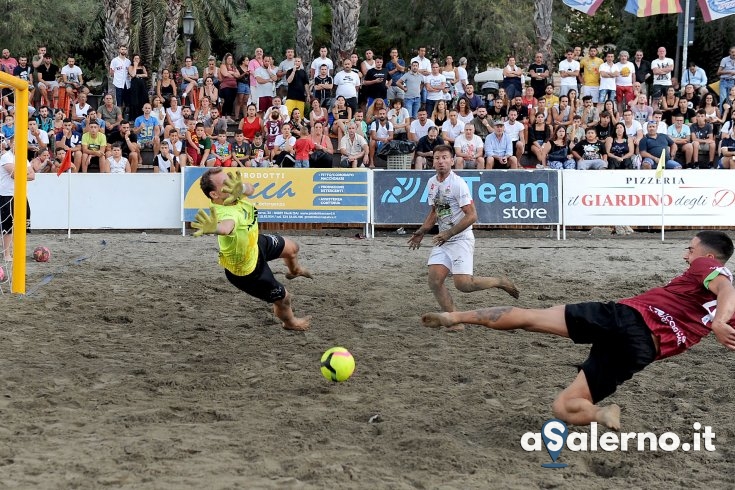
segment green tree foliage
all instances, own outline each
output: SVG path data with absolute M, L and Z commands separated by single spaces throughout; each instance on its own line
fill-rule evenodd
M 362 24 L 358 35 L 358 51 L 362 52 L 368 48 L 386 56 L 391 47 L 397 47 L 402 57 L 407 58 L 415 56 L 417 46 L 422 45 L 427 46 L 427 56 L 442 58 L 447 55 L 452 55 L 456 62 L 460 56 L 466 56 L 472 64 L 478 64 L 481 68 L 485 63 L 504 64 L 506 56 L 513 54 L 525 60 L 535 48 L 535 38 L 533 26 L 529 20 L 533 18 L 533 3 L 508 0 L 496 0 L 492 2 L 481 0 L 371 0 L 363 2 Z
M 287 48 L 293 48 L 295 44 L 296 20 L 295 15 L 297 0 L 284 0 L 275 2 L 271 0 L 248 0 L 246 8 L 235 14 L 232 20 L 232 29 L 224 38 L 235 46 L 235 56 L 247 55 L 252 56 L 256 47 L 261 47 L 267 55 L 273 55 L 277 64 Z M 313 11 L 313 20 L 312 27 L 315 50 L 322 45 L 329 45 L 330 38 L 327 26 L 331 25 L 331 11 L 325 2 L 314 1 L 312 5 Z
M 72 54 L 79 56 L 88 48 L 97 45 L 102 34 L 99 22 L 100 4 L 93 0 L 81 0 L 50 2 L 31 2 L 24 0 L 4 0 L 0 23 L 0 28 L 2 48 L 8 48 L 14 57 L 21 54 L 29 56 L 36 54 L 38 45 L 43 44 L 47 46 L 48 52 L 52 54 L 56 63 L 65 63 L 67 55 Z

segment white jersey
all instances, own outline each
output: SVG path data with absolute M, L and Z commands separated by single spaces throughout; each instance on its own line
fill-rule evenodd
M 672 86 L 671 78 L 673 70 L 663 75 L 653 75 L 653 85 Z M 667 58 L 662 59 L 664 60 L 658 59 L 651 61 L 651 68 L 662 68 L 673 67 L 674 63 L 673 59 Z
M 456 125 L 453 127 L 450 120 L 445 121 L 442 125 L 441 129 L 442 133 L 446 133 L 447 137 L 454 140 L 461 135 L 464 131 L 465 123 L 458 119 Z
M 118 174 L 125 173 L 126 166 L 128 165 L 128 160 L 124 157 L 120 157 L 120 159 L 116 161 L 113 157 L 109 157 L 110 171 L 111 174 Z
M 468 140 L 463 134 L 456 138 L 454 146 L 456 150 L 459 150 L 462 154 L 466 155 L 470 155 L 470 158 L 474 158 L 477 153 L 478 148 L 484 149 L 484 144 L 482 140 L 479 136 L 473 134 L 472 139 Z
M 463 179 L 451 170 L 449 174 L 443 182 L 438 181 L 436 175 L 430 178 L 427 184 L 428 196 L 428 203 L 434 207 L 437 217 L 437 222 L 440 233 L 450 229 L 464 217 L 464 212 L 461 208 L 472 203 L 472 200 L 468 185 Z M 466 239 L 475 239 L 472 230 L 472 225 L 448 240 L 448 243 Z
M 119 56 L 114 58 L 111 62 L 110 67 L 113 72 L 113 85 L 117 88 L 124 88 L 129 85 L 128 80 L 128 68 L 131 64 L 130 59 L 126 58 L 122 59 L 122 61 Z

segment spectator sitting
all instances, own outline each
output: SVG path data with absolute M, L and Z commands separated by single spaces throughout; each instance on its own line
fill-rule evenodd
M 339 149 L 342 156 L 340 162 L 340 166 L 346 168 L 350 167 L 355 169 L 359 166 L 364 166 L 363 162 L 368 152 L 369 146 L 365 138 L 357 133 L 355 121 L 351 121 L 346 124 L 347 132 L 340 141 Z
M 436 146 L 445 144 L 439 133 L 439 128 L 435 126 L 429 128 L 428 134 L 419 140 L 416 146 L 414 157 L 414 168 L 417 170 L 427 169 L 433 167 L 433 153 Z
M 699 109 L 696 114 L 696 118 L 694 123 L 690 125 L 693 153 L 693 163 L 698 165 L 699 154 L 703 153 L 707 154 L 708 158 L 707 162 L 700 165 L 700 168 L 714 168 L 714 159 L 716 151 L 716 143 L 714 139 L 712 125 L 706 121 L 706 114 L 704 109 Z
M 285 168 L 288 167 L 294 167 L 295 163 L 294 150 L 294 146 L 296 142 L 296 138 L 291 133 L 291 127 L 289 123 L 284 123 L 281 127 L 281 133 L 276 138 L 271 153 L 271 159 L 274 163 L 274 165 Z
M 682 165 L 671 159 L 671 157 L 676 148 L 674 141 L 666 135 L 657 133 L 657 123 L 654 121 L 649 121 L 646 126 L 648 131 L 641 140 L 639 144 L 639 153 L 642 158 L 641 169 L 656 169 L 663 151 L 665 154 L 665 169 L 681 169 Z
M 173 158 L 170 162 L 169 172 L 180 172 L 181 167 L 186 165 L 187 155 L 185 151 L 184 144 L 178 132 L 172 131 L 169 136 L 169 138 L 164 140 L 161 146 L 161 153 L 158 155 L 164 155 L 164 147 L 168 147 L 168 152 Z M 162 172 L 161 162 L 159 158 L 158 163 L 158 167 Z M 154 167 L 154 172 L 156 172 L 156 167 Z M 131 160 L 131 168 L 133 164 Z
M 234 166 L 243 167 L 247 167 L 251 166 L 250 158 L 251 154 L 251 146 L 247 141 L 241 129 L 236 132 L 234 137 L 235 141 L 232 146 L 232 155 Z
M 484 146 L 481 138 L 474 134 L 475 129 L 472 124 L 466 124 L 464 128 L 464 134 L 456 138 L 454 146 L 455 152 L 455 167 L 459 170 L 466 168 L 471 169 L 485 169 L 485 159 L 483 155 Z
M 228 124 L 226 120 L 220 116 L 219 109 L 213 108 L 210 112 L 209 117 L 204 120 L 203 124 L 206 132 L 208 136 L 219 135 L 220 131 L 221 132 L 227 133 L 227 128 Z
M 160 123 L 156 118 L 151 115 L 152 107 L 148 102 L 143 105 L 143 115 L 137 117 L 134 123 L 133 130 L 138 138 L 138 143 L 142 149 L 149 148 L 153 149 L 154 154 L 158 154 L 160 150 Z
M 684 166 L 689 168 L 693 162 L 693 147 L 691 141 L 691 131 L 689 126 L 684 123 L 684 116 L 680 114 L 674 117 L 674 124 L 668 127 L 667 134 L 674 141 L 676 150 L 671 152 L 674 156 L 683 153 L 684 157 Z
M 112 144 L 116 143 L 120 143 L 121 147 L 122 156 L 126 158 L 130 164 L 132 173 L 136 173 L 140 162 L 141 162 L 140 148 L 137 142 L 138 140 L 136 135 L 131 128 L 130 122 L 126 120 L 122 120 L 119 126 L 119 130 L 110 134 L 108 138 L 108 143 Z
M 232 159 L 232 145 L 227 140 L 227 132 L 221 129 L 216 135 L 216 140 L 212 142 L 211 150 L 215 157 L 214 162 L 214 167 L 231 167 L 233 162 Z
M 69 118 L 63 120 L 63 131 L 55 136 L 55 147 L 57 150 L 70 151 L 72 152 L 73 172 L 77 172 L 81 166 L 82 158 L 82 148 L 81 144 L 82 138 L 82 134 L 76 131 L 74 123 Z
M 607 157 L 605 147 L 602 141 L 599 140 L 595 128 L 587 128 L 585 139 L 577 143 L 573 148 L 572 153 L 577 161 L 577 170 L 598 170 L 607 168 Z
M 731 169 L 735 169 L 735 131 L 730 132 L 722 139 L 721 144 L 720 153 L 722 157 L 717 168 Z
M 282 104 L 282 99 L 276 96 L 272 98 L 272 104 L 266 111 L 264 117 L 264 121 L 267 121 L 272 113 L 272 112 L 276 111 L 280 112 L 280 120 L 284 123 L 290 122 L 290 117 L 288 109 L 285 105 Z
M 126 173 L 130 173 L 131 171 L 130 165 L 127 159 L 122 156 L 121 144 L 119 142 L 112 145 L 111 156 L 108 158 L 110 173 L 115 174 Z
M 486 161 L 486 168 L 491 169 L 497 168 L 504 169 L 514 169 L 518 168 L 518 161 L 513 153 L 513 144 L 509 135 L 505 133 L 505 124 L 497 124 L 494 128 L 494 133 L 487 136 L 484 146 L 484 150 Z

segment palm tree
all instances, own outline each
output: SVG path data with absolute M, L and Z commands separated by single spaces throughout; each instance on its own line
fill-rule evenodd
M 338 61 L 350 56 L 356 45 L 361 4 L 361 0 L 331 0 L 332 14 L 332 35 L 331 48 L 332 56 L 337 58 Z
M 184 0 L 104 0 L 103 6 L 105 21 L 105 39 L 103 43 L 108 63 L 117 53 L 117 46 L 122 45 L 128 46 L 130 52 L 140 52 L 144 64 L 154 71 L 158 71 L 175 63 L 179 28 L 184 7 L 190 8 L 196 21 L 194 40 L 204 52 L 211 52 L 212 33 L 223 38 L 230 25 L 230 20 L 236 11 L 244 6 L 244 0 L 187 0 L 185 5 Z M 158 54 L 158 66 L 152 65 Z
M 543 54 L 546 61 L 551 63 L 551 49 L 553 29 L 552 22 L 552 0 L 535 0 L 535 6 L 534 19 L 536 35 L 538 50 Z
M 296 20 L 297 24 L 296 35 L 296 55 L 302 58 L 303 66 L 307 67 L 310 66 L 311 60 L 313 53 L 312 20 L 313 15 L 312 4 L 311 0 L 297 0 Z

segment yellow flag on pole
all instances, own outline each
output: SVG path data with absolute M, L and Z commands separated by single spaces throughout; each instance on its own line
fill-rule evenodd
M 663 175 L 666 160 L 665 153 L 665 149 L 664 149 L 658 162 L 658 164 L 656 170 L 656 178 L 660 179 Z

